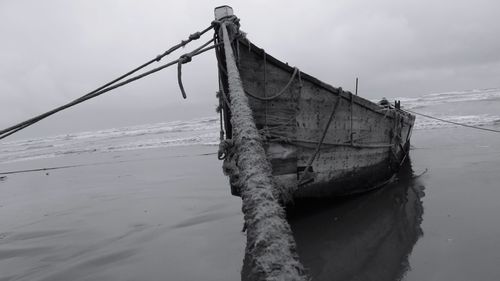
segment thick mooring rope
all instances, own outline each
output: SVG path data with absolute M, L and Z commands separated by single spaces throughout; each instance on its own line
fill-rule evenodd
M 226 61 L 226 67 L 228 75 L 228 83 L 231 107 L 232 111 L 231 122 L 233 126 L 233 136 L 234 148 L 238 156 L 237 163 L 240 173 L 239 178 L 243 185 L 241 193 L 243 204 L 242 209 L 247 227 L 247 242 L 246 251 L 248 259 L 248 276 L 251 276 L 251 280 L 263 280 L 276 281 L 280 280 L 305 281 L 306 277 L 297 255 L 295 242 L 293 238 L 289 224 L 287 223 L 284 210 L 275 196 L 270 165 L 261 142 L 261 138 L 254 121 L 247 97 L 244 92 L 232 47 L 227 27 L 231 28 L 232 34 L 236 32 L 236 25 L 232 23 L 222 23 L 221 29 Z

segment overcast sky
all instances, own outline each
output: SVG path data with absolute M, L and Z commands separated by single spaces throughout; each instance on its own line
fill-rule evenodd
M 352 1 L 197 1 L 133 0 L 0 0 L 0 128 L 6 127 L 76 98 L 136 66 L 154 57 L 194 32 L 207 27 L 213 19 L 213 7 L 227 3 L 232 6 L 250 40 L 274 56 L 332 85 L 353 91 L 355 78 L 360 77 L 360 95 L 368 98 L 418 96 L 428 93 L 500 86 L 500 2 L 484 0 Z M 177 85 L 175 68 L 169 69 L 47 119 L 23 132 L 20 136 L 42 135 L 182 119 L 214 115 L 217 85 L 216 66 L 213 52 L 195 58 L 183 68 L 184 83 L 188 96 L 187 100 L 182 99 Z M 174 59 L 194 46 L 202 43 L 203 39 L 165 60 Z

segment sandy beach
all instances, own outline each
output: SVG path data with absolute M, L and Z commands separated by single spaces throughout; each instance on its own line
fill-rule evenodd
M 240 199 L 230 195 L 226 179 L 222 174 L 213 146 L 191 146 L 168 149 L 156 149 L 64 157 L 2 165 L 1 171 L 9 170 L 76 165 L 83 166 L 47 171 L 8 175 L 0 184 L 2 196 L 0 203 L 0 280 L 238 280 L 244 252 L 245 237 L 242 231 L 242 220 Z
M 50 167 L 73 166 L 59 169 L 3 175 L 0 185 L 0 280 L 239 280 L 244 256 L 245 238 L 242 228 L 241 202 L 239 198 L 231 196 L 227 180 L 215 155 L 216 146 L 184 146 L 87 154 L 73 154 L 61 157 L 6 163 L 0 165 L 1 172 Z M 308 206 L 300 203 L 288 215 L 298 245 L 300 257 L 314 280 L 444 280 L 496 280 L 500 259 L 499 180 L 500 168 L 500 137 L 496 134 L 461 128 L 415 130 L 412 141 L 411 164 L 402 171 L 397 182 L 365 195 Z
M 412 162 L 415 170 L 420 171 L 428 168 L 428 172 L 420 178 L 426 194 L 423 200 L 424 213 L 422 227 L 424 235 L 417 243 L 409 259 L 411 269 L 404 280 L 497 280 L 499 275 L 500 253 L 500 205 L 497 200 L 500 196 L 500 135 L 463 128 L 424 130 L 413 135 L 415 148 L 412 152 Z
M 411 165 L 401 171 L 398 181 L 374 192 L 348 199 L 304 205 L 289 218 L 296 238 L 301 258 L 314 280 L 497 280 L 500 257 L 500 226 L 499 211 L 500 135 L 463 128 L 432 129 L 414 131 Z

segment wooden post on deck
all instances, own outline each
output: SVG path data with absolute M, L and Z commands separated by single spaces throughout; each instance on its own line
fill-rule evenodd
M 242 272 L 242 278 L 246 280 L 282 280 L 305 281 L 306 277 L 302 266 L 298 259 L 295 242 L 292 235 L 290 226 L 286 220 L 284 211 L 273 191 L 272 170 L 261 141 L 261 137 L 256 127 L 250 106 L 242 85 L 231 43 L 231 39 L 235 38 L 238 32 L 238 28 L 234 21 L 236 17 L 229 17 L 222 20 L 219 31 L 223 39 L 227 71 L 231 114 L 231 123 L 233 130 L 233 142 L 242 185 L 241 194 L 243 204 L 242 209 L 247 230 L 246 258 L 248 262 L 246 266 L 247 272 Z
M 356 77 L 355 88 L 355 94 L 357 97 L 358 93 L 358 77 Z

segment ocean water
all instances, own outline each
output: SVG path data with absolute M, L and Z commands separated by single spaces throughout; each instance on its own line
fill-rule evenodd
M 99 153 L 178 146 L 201 145 L 213 146 L 218 144 L 219 130 L 219 120 L 217 115 L 185 121 L 175 121 L 160 123 L 83 132 L 22 140 L 0 142 L 0 163 L 5 163 L 80 154 Z M 500 124 L 500 113 L 497 109 L 500 105 L 500 88 L 473 90 L 438 93 L 433 93 L 414 98 L 393 98 L 388 100 L 401 100 L 402 107 L 415 111 L 443 119 L 475 126 L 494 126 Z M 447 128 L 457 126 L 418 116 L 416 120 L 415 130 Z
M 111 152 L 179 146 L 200 145 L 218 145 L 219 127 L 219 117 L 207 117 L 184 121 L 176 121 L 127 127 L 114 128 L 96 131 L 90 131 L 15 141 L 6 141 L 0 144 L 0 163 L 5 163 L 73 155 Z

